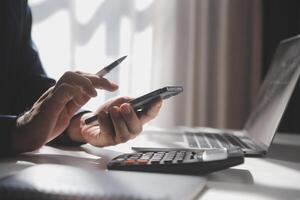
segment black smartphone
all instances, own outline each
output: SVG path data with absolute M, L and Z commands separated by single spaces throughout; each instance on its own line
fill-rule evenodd
M 166 99 L 176 95 L 182 92 L 183 91 L 183 87 L 179 86 L 168 86 L 156 90 L 144 95 L 134 99 L 130 101 L 129 102 L 134 109 L 134 110 L 139 111 L 143 110 L 148 104 L 149 103 L 153 100 L 160 97 L 162 99 Z M 85 120 L 85 124 L 90 124 L 93 122 L 97 121 L 97 115 L 95 115 Z
M 145 107 L 153 100 L 160 97 L 162 99 L 166 99 L 176 95 L 182 92 L 183 91 L 183 87 L 179 86 L 168 86 L 156 90 L 144 95 L 134 99 L 129 102 L 131 105 L 136 111 L 141 110 Z

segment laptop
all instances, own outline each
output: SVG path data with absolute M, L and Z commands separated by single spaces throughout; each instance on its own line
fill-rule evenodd
M 225 130 L 202 127 L 196 128 L 179 128 L 175 130 L 144 131 L 132 145 L 132 150 L 143 151 L 147 151 L 173 149 L 192 149 L 229 148 L 235 146 L 241 147 L 246 156 L 260 156 L 266 154 L 271 144 L 276 131 L 282 117 L 298 80 L 300 72 L 300 34 L 298 36 L 281 41 L 277 48 L 276 52 L 272 59 L 271 66 L 259 91 L 257 101 L 250 114 L 242 130 Z

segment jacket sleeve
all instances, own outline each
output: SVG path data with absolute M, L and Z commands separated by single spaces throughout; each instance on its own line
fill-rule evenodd
M 15 125 L 17 117 L 12 115 L 0 115 L 0 128 L 1 132 L 0 137 L 0 157 L 5 156 L 10 154 L 11 145 L 10 143 L 11 139 L 11 135 L 10 134 Z
M 25 0 L 3 0 L 1 3 L 1 29 L 1 57 L 0 66 L 2 75 L 0 88 L 3 95 L 0 100 L 1 105 L 0 120 L 0 155 L 6 155 L 10 153 L 11 145 L 11 133 L 16 124 L 17 117 L 32 106 L 39 96 L 49 88 L 55 84 L 54 80 L 46 76 L 45 72 L 42 67 L 40 59 L 31 39 L 31 27 L 32 21 L 31 12 Z
M 29 7 L 25 1 L 22 2 L 25 2 L 23 10 L 20 11 L 20 13 L 24 13 L 21 17 L 21 26 L 24 33 L 21 40 L 21 47 L 20 60 L 21 62 L 17 63 L 18 67 L 17 78 L 22 83 L 17 86 L 18 96 L 15 108 L 16 109 L 15 113 L 24 112 L 24 109 L 30 108 L 34 103 L 46 90 L 55 85 L 55 81 L 47 76 L 43 68 L 39 57 L 38 52 L 31 38 L 31 32 L 32 20 L 31 11 Z
M 30 9 L 26 1 L 16 0 L 5 0 L 8 7 L 12 12 L 8 12 L 6 17 L 7 27 L 7 37 L 8 39 L 7 44 L 14 44 L 9 46 L 7 56 L 10 70 L 12 80 L 6 80 L 15 83 L 10 85 L 6 91 L 8 98 L 4 103 L 7 104 L 7 108 L 4 113 L 0 113 L 0 155 L 5 155 L 9 154 L 11 145 L 10 144 L 11 138 L 10 138 L 12 130 L 15 127 L 17 116 L 21 114 L 32 106 L 34 103 L 46 90 L 55 85 L 55 81 L 47 76 L 43 68 L 37 51 L 31 39 L 31 32 L 32 18 Z M 78 144 L 72 142 L 67 136 L 67 134 L 63 133 L 64 137 L 57 139 L 59 144 L 64 144 L 64 140 L 66 145 Z M 12 21 L 7 21 L 8 18 Z

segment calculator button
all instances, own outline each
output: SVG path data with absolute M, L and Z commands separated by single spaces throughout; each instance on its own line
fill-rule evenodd
M 120 161 L 120 162 L 125 160 L 125 158 L 119 157 L 120 158 L 116 158 L 115 161 Z
M 130 160 L 136 160 L 140 158 L 138 157 L 134 157 L 136 156 L 132 157 L 129 157 Z
M 162 159 L 164 156 L 164 154 L 156 154 L 151 158 L 154 159 Z
M 185 160 L 190 160 L 192 155 L 192 152 L 186 152 L 184 159 Z
M 172 160 L 163 160 L 164 163 L 172 163 L 174 161 Z
M 126 165 L 131 165 L 135 164 L 135 160 L 125 160 L 123 163 Z
M 122 163 L 122 161 L 114 160 L 109 163 L 112 165 L 121 165 Z
M 138 162 L 136 163 L 141 164 L 148 164 L 148 160 L 142 160 L 140 159 L 136 161 Z
M 153 153 L 149 153 L 148 155 L 147 153 L 143 155 L 139 158 L 143 160 L 148 160 L 152 157 Z
M 175 156 L 176 153 L 174 152 L 169 152 L 165 154 L 164 159 L 167 160 L 172 160 Z
M 158 160 L 153 159 L 149 162 L 151 162 L 151 164 L 159 164 L 161 160 L 160 159 Z
M 139 157 L 143 155 L 142 153 L 133 153 L 135 154 L 130 154 L 131 157 Z
M 182 162 L 184 158 L 185 154 L 185 152 L 181 152 L 177 153 L 175 158 L 173 159 L 176 160 L 178 162 Z

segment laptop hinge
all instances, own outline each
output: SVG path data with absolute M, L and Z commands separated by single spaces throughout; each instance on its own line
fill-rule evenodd
M 242 134 L 245 136 L 254 143 L 259 150 L 264 151 L 266 152 L 268 149 L 268 147 L 264 144 L 259 141 L 256 141 L 255 139 L 251 137 L 249 133 L 245 130 L 244 130 L 240 132 L 244 133 Z

